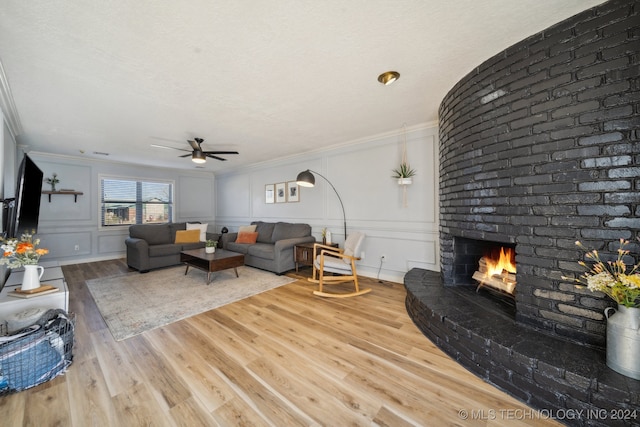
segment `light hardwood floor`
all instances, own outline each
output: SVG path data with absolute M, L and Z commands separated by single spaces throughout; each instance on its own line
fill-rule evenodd
M 468 425 L 479 426 L 516 425 L 558 425 L 552 421 L 536 419 L 528 407 L 477 378 L 446 356 L 421 334 L 409 318 L 404 307 L 405 289 L 400 283 L 382 283 L 363 277 L 363 285 L 374 288 L 370 294 L 344 300 L 312 296 L 313 286 L 304 280 L 305 271 L 296 282 L 120 342 L 114 341 L 85 285 L 85 280 L 129 272 L 122 259 L 63 267 L 70 289 L 70 310 L 76 313 L 76 332 L 75 359 L 66 374 L 38 387 L 0 398 L 0 426 L 350 426 Z M 215 283 L 202 291 L 216 292 Z

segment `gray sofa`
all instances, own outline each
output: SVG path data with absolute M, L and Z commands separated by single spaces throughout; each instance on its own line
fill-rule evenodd
M 315 242 L 315 238 L 311 234 L 311 228 L 308 224 L 279 222 L 275 223 L 256 221 L 251 223 L 256 225 L 257 238 L 256 243 L 236 243 L 237 233 L 228 233 L 222 234 L 223 249 L 245 254 L 245 265 L 251 266 L 281 274 L 295 268 L 294 257 L 294 245 L 304 243 Z
M 152 269 L 180 264 L 180 252 L 184 250 L 196 249 L 204 247 L 204 242 L 175 244 L 176 231 L 181 230 L 186 230 L 186 223 L 155 224 L 135 225 L 129 226 L 129 237 L 125 240 L 127 261 L 128 266 L 138 270 L 142 273 L 147 272 Z M 219 235 L 214 233 L 206 233 L 207 239 L 218 240 Z

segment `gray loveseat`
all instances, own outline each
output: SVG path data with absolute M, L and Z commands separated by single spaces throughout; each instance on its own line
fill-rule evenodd
M 230 233 L 222 234 L 223 249 L 245 254 L 245 265 L 271 271 L 278 275 L 295 268 L 294 257 L 294 245 L 304 243 L 315 242 L 315 238 L 311 234 L 311 228 L 308 224 L 279 222 L 275 223 L 256 221 L 251 223 L 256 226 L 257 238 L 256 243 L 236 243 L 238 233 Z
M 143 273 L 153 269 L 180 264 L 180 252 L 184 250 L 196 249 L 204 247 L 204 242 L 184 243 L 175 244 L 176 231 L 181 230 L 186 230 L 186 223 L 180 223 L 133 225 L 129 227 L 129 237 L 125 240 L 126 248 L 127 263 L 129 267 L 136 269 Z M 206 233 L 207 239 L 218 240 L 219 235 L 214 233 Z

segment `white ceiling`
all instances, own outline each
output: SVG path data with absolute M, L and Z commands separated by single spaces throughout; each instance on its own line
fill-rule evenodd
M 189 169 L 196 167 L 188 158 L 179 159 L 180 152 L 149 146 L 156 144 L 188 149 L 187 138 L 204 137 L 203 148 L 240 151 L 226 162 L 209 159 L 204 169 L 216 172 L 338 145 L 371 136 L 436 122 L 439 103 L 453 85 L 476 66 L 507 47 L 603 0 L 245 0 L 135 1 L 3 0 L 0 10 L 0 58 L 18 115 L 17 138 L 28 150 L 104 159 L 98 152 L 109 153 L 110 160 Z M 376 76 L 387 70 L 398 70 L 402 76 L 394 85 L 382 86 Z

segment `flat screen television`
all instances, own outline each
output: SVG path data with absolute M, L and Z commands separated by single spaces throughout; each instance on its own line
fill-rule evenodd
M 19 168 L 16 183 L 15 199 L 8 204 L 8 208 L 3 216 L 6 221 L 3 221 L 3 233 L 6 238 L 14 237 L 19 238 L 25 232 L 31 233 L 37 231 L 41 197 L 43 178 L 43 173 L 33 161 L 26 155 L 25 155 Z

